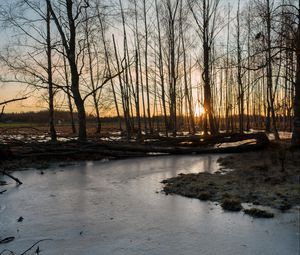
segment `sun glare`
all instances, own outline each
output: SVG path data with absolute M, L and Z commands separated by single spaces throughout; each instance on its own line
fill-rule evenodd
M 195 108 L 195 117 L 199 117 L 204 114 L 205 110 L 203 106 L 199 104 L 197 104 Z

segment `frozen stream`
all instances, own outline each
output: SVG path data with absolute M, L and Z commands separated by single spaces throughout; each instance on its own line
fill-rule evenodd
M 299 255 L 299 215 L 296 211 L 284 214 L 277 213 L 274 219 L 253 219 L 242 213 L 224 213 L 218 204 L 171 195 L 167 196 L 159 192 L 162 188 L 161 180 L 182 173 L 206 171 L 213 172 L 218 170 L 217 156 L 170 156 L 122 160 L 107 162 L 88 162 L 62 168 L 57 166 L 45 171 L 43 176 L 38 169 L 13 173 L 25 183 L 16 188 L 14 183 L 6 178 L 10 185 L 1 187 L 8 191 L 0 196 L 0 239 L 10 236 L 17 237 L 12 243 L 0 244 L 0 252 L 5 248 L 13 250 L 18 254 L 28 248 L 39 239 L 49 238 L 53 240 L 40 243 L 41 254 L 96 255 L 194 255 L 233 255 L 237 254 L 290 255 Z M 20 216 L 24 217 L 23 222 L 16 222 Z

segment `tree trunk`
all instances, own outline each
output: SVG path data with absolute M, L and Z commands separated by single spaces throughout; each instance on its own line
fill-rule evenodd
M 279 136 L 276 123 L 276 118 L 274 106 L 273 85 L 273 75 L 272 62 L 271 33 L 271 12 L 270 8 L 271 8 L 270 4 L 270 0 L 267 0 L 267 83 L 268 91 L 269 105 L 270 109 L 269 109 L 272 119 L 272 124 L 273 130 L 275 137 L 276 140 L 280 140 Z
M 210 74 L 210 68 L 211 46 L 209 36 L 210 36 L 209 27 L 209 18 L 210 20 L 209 10 L 207 4 L 207 0 L 204 0 L 203 3 L 203 50 L 204 71 L 203 73 L 204 89 L 204 107 L 206 112 L 204 122 L 204 131 L 207 135 L 208 131 L 208 120 L 209 122 L 211 135 L 213 135 L 217 133 L 217 131 L 215 125 L 213 116 L 212 103 L 211 89 Z
M 244 90 L 242 80 L 242 51 L 240 41 L 240 1 L 238 2 L 237 21 L 237 57 L 238 61 L 237 72 L 238 90 L 239 114 L 239 132 L 242 133 L 244 132 Z
M 148 67 L 148 32 L 147 17 L 146 4 L 146 0 L 143 0 L 144 21 L 145 37 L 145 59 L 145 77 L 146 87 L 147 105 L 147 112 L 148 122 L 151 135 L 153 132 L 152 124 L 151 121 L 150 102 L 150 95 L 149 86 Z
M 181 38 L 183 55 L 184 83 L 184 87 L 186 102 L 186 107 L 185 111 L 187 112 L 188 118 L 187 117 L 188 123 L 188 129 L 192 131 L 192 135 L 196 133 L 195 127 L 194 116 L 194 112 L 192 106 L 192 91 L 189 91 L 188 84 L 187 65 L 187 59 L 186 54 L 185 41 L 183 28 L 182 11 L 182 2 L 181 0 L 180 19 L 180 34 Z
M 162 102 L 164 118 L 165 130 L 166 137 L 168 137 L 168 126 L 167 113 L 166 106 L 165 87 L 164 77 L 163 60 L 162 51 L 161 32 L 160 27 L 159 12 L 158 7 L 157 0 L 155 0 L 156 13 L 157 25 L 158 34 L 159 60 L 159 71 L 161 84 L 162 94 Z
M 136 94 L 135 99 L 136 109 L 136 113 L 138 125 L 138 139 L 142 138 L 141 137 L 141 124 L 140 111 L 139 92 L 139 65 L 138 50 L 136 50 L 135 58 L 136 70 Z
M 127 135 L 127 139 L 129 140 L 131 136 L 131 131 L 130 116 L 129 107 L 127 98 L 126 93 L 126 88 L 124 88 L 122 79 L 121 74 L 121 69 L 117 51 L 115 39 L 113 34 L 112 39 L 113 37 L 113 44 L 115 55 L 117 67 L 117 70 L 119 74 L 118 76 L 120 89 L 121 93 L 122 102 L 123 110 L 123 114 L 125 121 L 126 131 Z
M 50 131 L 51 141 L 55 141 L 57 140 L 57 136 L 54 124 L 54 95 L 53 90 L 52 71 L 52 59 L 51 52 L 52 54 L 51 37 L 51 29 L 50 25 L 51 19 L 50 21 L 51 15 L 48 3 L 47 5 L 47 19 L 46 17 L 47 23 L 47 54 L 48 70 L 47 68 L 48 76 L 48 83 L 49 103 L 49 123 Z
M 65 79 L 66 87 L 66 91 L 68 102 L 68 106 L 70 113 L 71 123 L 72 133 L 75 134 L 76 132 L 76 130 L 74 118 L 74 113 L 73 109 L 72 100 L 70 89 L 69 80 L 68 70 L 65 56 L 63 56 L 64 70 Z
M 111 68 L 110 63 L 108 51 L 105 38 L 103 22 L 102 21 L 99 10 L 99 6 L 97 6 L 97 14 L 100 25 L 102 42 L 103 44 L 105 56 L 105 62 L 107 66 L 108 77 L 111 77 L 112 71 L 111 73 Z M 113 79 L 111 79 L 111 85 L 114 101 L 115 106 L 118 119 L 119 123 L 119 129 L 122 130 L 122 121 L 120 115 L 119 106 L 117 100 L 114 84 Z
M 68 22 L 69 36 L 67 37 L 58 18 L 51 5 L 50 0 L 46 0 L 55 23 L 62 40 L 62 43 L 65 49 L 68 60 L 70 66 L 71 76 L 71 89 L 74 99 L 75 104 L 77 108 L 78 115 L 79 129 L 78 139 L 81 141 L 85 141 L 87 137 L 86 130 L 86 115 L 85 111 L 84 102 L 81 96 L 79 85 L 79 75 L 77 67 L 76 55 L 76 28 L 75 19 L 73 16 L 73 0 L 66 0 L 66 9 L 68 18 Z
M 296 36 L 295 40 L 296 52 L 297 65 L 296 70 L 295 93 L 294 104 L 294 114 L 293 127 L 292 142 L 292 146 L 299 149 L 300 147 L 300 24 L 298 23 L 298 27 Z M 300 9 L 299 7 L 298 21 L 299 22 L 300 13 Z

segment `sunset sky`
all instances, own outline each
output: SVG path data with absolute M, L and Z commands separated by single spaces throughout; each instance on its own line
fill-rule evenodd
M 41 93 L 32 93 L 32 91 L 24 88 L 26 87 L 20 84 L 4 82 L 0 82 L 0 102 L 14 98 L 21 97 L 25 95 L 29 97 L 27 100 L 21 101 L 7 105 L 4 112 L 14 112 L 35 111 L 43 110 L 47 109 L 47 105 L 41 99 Z M 0 50 L 2 51 L 7 43 L 11 40 L 14 33 L 8 29 L 4 30 L 1 27 L 0 36 Z M 227 11 L 225 6 L 228 6 L 229 2 L 224 0 L 221 0 L 220 9 L 225 11 L 227 16 Z M 231 0 L 230 4 L 236 7 L 238 0 Z M 242 0 L 240 4 L 245 4 L 246 1 Z M 0 77 L 4 74 L 0 72 Z M 3 0 L 0 0 L 0 4 Z M 88 105 L 87 108 L 88 111 Z M 3 68 L 2 71 L 3 73 Z

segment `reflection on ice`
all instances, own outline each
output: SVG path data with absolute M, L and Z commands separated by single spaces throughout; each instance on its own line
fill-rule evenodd
M 14 182 L 8 181 L 7 192 L 0 196 L 1 201 L 0 212 L 0 237 L 15 236 L 14 242 L 0 245 L 0 250 L 5 249 L 13 250 L 18 254 L 40 239 L 49 238 L 53 240 L 39 244 L 44 255 L 56 254 L 88 255 L 102 254 L 119 255 L 149 254 L 154 255 L 169 254 L 178 255 L 218 254 L 227 255 L 235 254 L 298 255 L 299 221 L 296 213 L 278 214 L 271 220 L 255 220 L 242 213 L 226 213 L 216 204 L 178 196 L 167 196 L 159 192 L 162 188 L 161 180 L 182 173 L 205 171 L 213 173 L 218 169 L 217 156 L 177 156 L 155 157 L 104 162 L 88 162 L 62 168 L 57 166 L 41 174 L 34 170 L 13 173 L 25 183 L 16 189 Z M 16 222 L 20 215 L 24 218 L 23 222 Z

